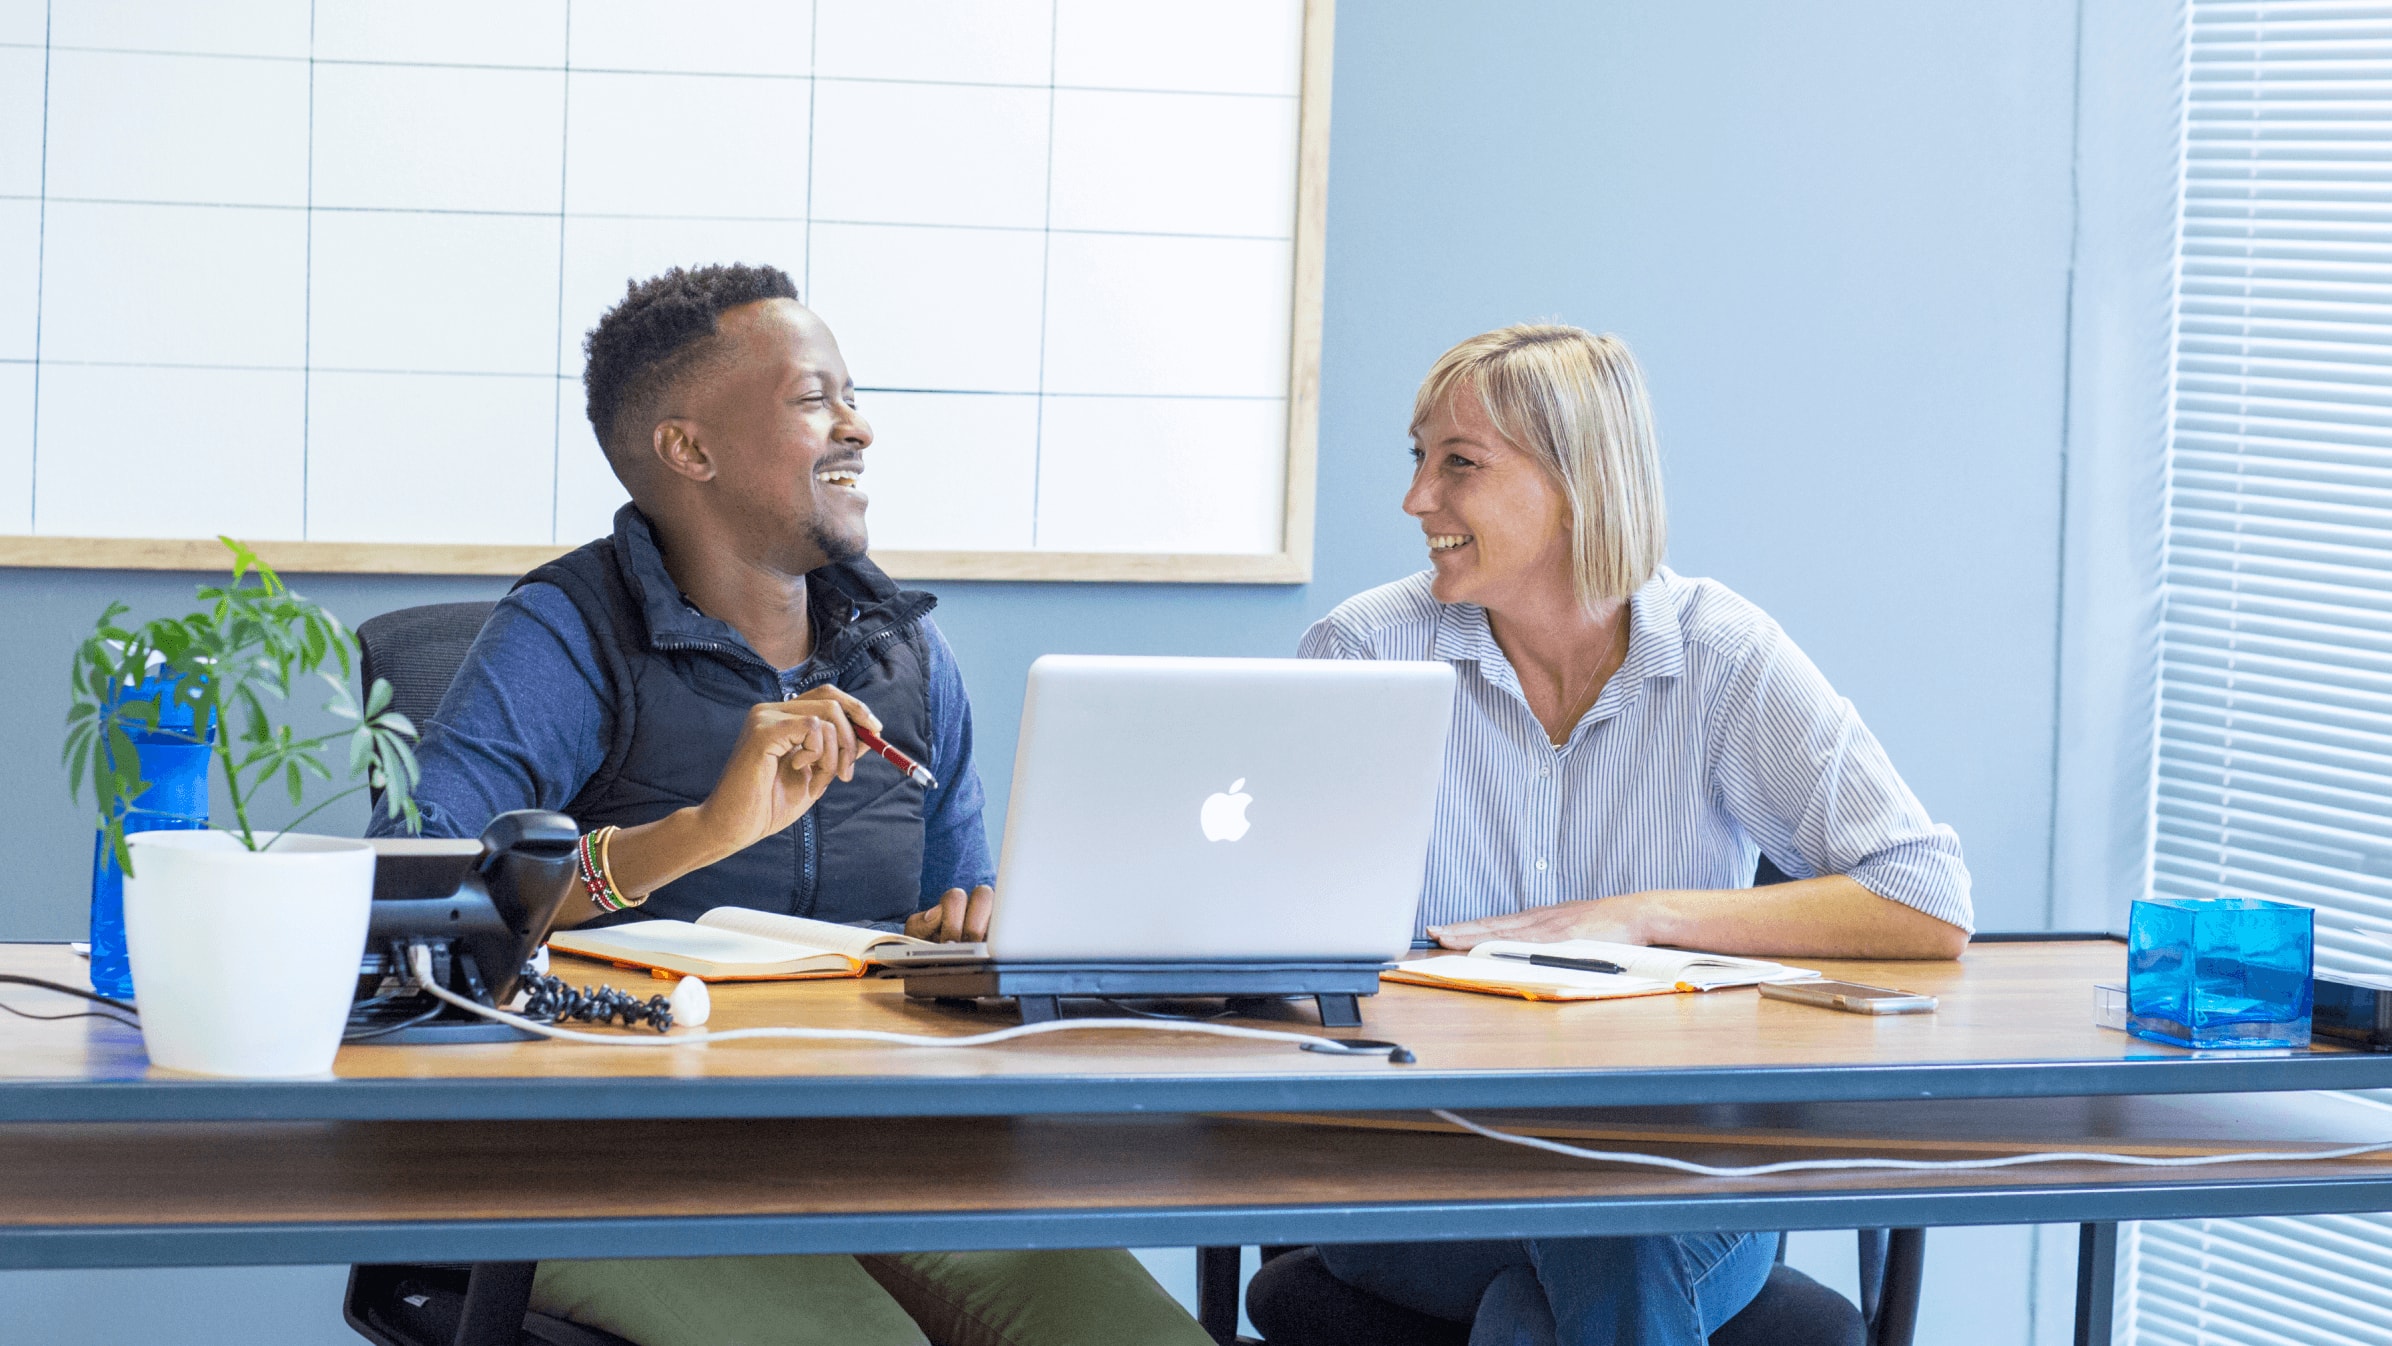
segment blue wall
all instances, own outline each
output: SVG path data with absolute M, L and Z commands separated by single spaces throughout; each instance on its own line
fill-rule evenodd
M 943 586 L 942 618 L 969 667 L 992 763 L 1006 763 L 1025 665 L 1044 649 L 1283 654 L 1309 622 L 1346 595 L 1422 566 L 1418 527 L 1398 512 L 1411 393 L 1431 360 L 1455 339 L 1508 322 L 1550 317 L 1624 335 L 1640 353 L 1653 384 L 1671 498 L 1674 567 L 1723 579 L 1774 613 L 1870 722 L 1930 809 L 1961 831 L 1987 925 L 2039 924 L 2046 889 L 2066 302 L 2070 243 L 2074 5 L 2054 0 L 1987 6 L 1560 3 L 1474 7 L 1378 0 L 1340 8 L 1333 124 L 1316 582 L 1280 590 Z
M 2061 417 L 2070 218 L 2074 6 L 2058 0 L 1988 6 L 1550 3 L 1478 7 L 1372 0 L 1340 11 L 1331 159 L 1316 581 L 1303 587 L 940 584 L 940 619 L 962 657 L 979 712 L 985 777 L 1002 797 L 1026 665 L 1043 651 L 1285 654 L 1308 623 L 1346 595 L 1422 565 L 1417 528 L 1398 512 L 1410 394 L 1431 359 L 1455 339 L 1505 322 L 1551 317 L 1624 334 L 1644 358 L 1654 387 L 1671 497 L 1675 567 L 1720 578 L 1771 610 L 1856 703 L 1934 813 L 1960 829 L 1988 925 L 2031 925 L 2042 913 L 2048 848 Z M 19 766 L 0 787 L 0 841 L 18 865 L 15 897 L 0 907 L 0 935 L 62 937 L 77 929 L 88 854 L 55 764 L 63 662 L 73 639 L 111 595 L 160 609 L 188 594 L 194 576 L 0 571 L 13 638 L 0 652 L 0 753 Z M 310 576 L 301 585 L 353 621 L 393 606 L 502 592 L 497 581 Z
M 2043 912 L 2049 830 L 2056 572 L 2071 197 L 2073 5 L 2062 0 L 1970 5 L 1851 0 L 1828 4 L 1347 1 L 1338 17 L 1316 582 L 1297 588 L 937 585 L 978 705 L 991 787 L 1004 788 L 1025 667 L 1043 651 L 1277 653 L 1340 597 L 1419 566 L 1417 530 L 1397 512 L 1409 396 L 1426 364 L 1452 340 L 1504 322 L 1551 316 L 1626 335 L 1646 359 L 1658 402 L 1680 570 L 1718 576 L 1773 611 L 1870 721 L 1930 808 L 1961 831 L 1986 925 L 2030 926 Z M 0 844 L 12 865 L 0 937 L 68 937 L 81 927 L 89 828 L 55 767 L 66 652 L 110 596 L 154 610 L 188 597 L 193 576 L 0 571 L 0 762 Z M 173 1331 L 192 1341 L 354 1341 L 337 1323 L 337 1269 L 262 1272 L 0 1273 L 0 1318 L 67 1346 L 167 1332 L 144 1302 L 173 1306 Z M 2019 1229 L 1938 1234 L 1921 1338 L 1960 1344 L 2062 1340 L 2064 1295 L 2029 1313 L 2036 1285 L 2067 1274 Z M 498 582 L 315 577 L 302 585 L 351 620 L 412 603 L 496 594 Z M 1838 1241 L 1819 1234 L 1797 1256 L 1831 1256 Z

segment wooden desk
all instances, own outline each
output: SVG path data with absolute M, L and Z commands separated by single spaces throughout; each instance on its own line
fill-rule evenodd
M 628 1252 L 670 1256 L 995 1247 L 1128 1246 L 2070 1221 L 2371 1210 L 2392 1207 L 2392 1156 L 2159 1170 L 2068 1164 L 1958 1173 L 1838 1172 L 1727 1180 L 1594 1163 L 1453 1132 L 1419 1114 L 1210 1116 L 857 1119 L 685 1119 L 598 1127 L 496 1122 L 17 1124 L 0 1128 L 0 1267 L 542 1258 Z M 2088 1147 L 2165 1154 L 2312 1148 L 2392 1138 L 2392 1112 L 2329 1094 L 1608 1109 L 1568 1114 L 1479 1114 L 1478 1120 L 1592 1144 L 1734 1164 L 1860 1153 L 1947 1159 Z
M 1521 1120 L 1743 1162 L 1833 1149 L 1968 1154 L 2121 1146 L 2283 1148 L 2305 1141 L 2392 1139 L 2392 1113 L 2306 1091 L 2392 1087 L 2392 1056 L 2340 1051 L 2194 1054 L 2092 1026 L 2091 986 L 2123 972 L 2114 941 L 1980 943 L 1956 963 L 1819 963 L 1824 972 L 1939 995 L 1937 1014 L 1873 1019 L 1761 999 L 1750 990 L 1561 1006 L 1395 985 L 1365 1004 L 1365 1035 L 1406 1042 L 1419 1064 L 1320 1056 L 1282 1045 L 1107 1030 L 962 1051 L 792 1042 L 619 1049 L 551 1044 L 345 1048 L 330 1078 L 225 1082 L 153 1071 L 133 1030 L 97 1021 L 0 1023 L 0 1267 L 520 1259 L 631 1251 L 661 1256 L 917 1248 L 1119 1246 L 2071 1221 L 2084 1224 L 2079 1341 L 2104 1343 L 2117 1220 L 2392 1210 L 2392 1165 L 2375 1159 L 2161 1171 L 2061 1165 L 1965 1174 L 1833 1174 L 1725 1181 L 1618 1169 L 1351 1114 L 1372 1110 L 1570 1109 Z M 785 1024 L 970 1034 L 1000 1019 L 906 1002 L 894 981 L 718 985 L 714 1027 Z M 0 946 L 0 968 L 71 982 L 84 968 L 61 946 Z M 645 977 L 563 959 L 566 977 L 652 989 Z M 1347 1123 L 1201 1116 L 1302 1112 Z
M 293 1081 L 218 1081 L 152 1070 L 133 1030 L 92 1019 L 59 1024 L 0 1019 L 0 1121 L 506 1119 L 628 1117 L 1010 1116 L 1067 1113 L 1562 1107 L 1884 1099 L 2066 1096 L 2392 1087 L 2392 1056 L 2342 1051 L 2193 1054 L 2092 1025 L 2092 984 L 2122 975 L 2122 946 L 2106 940 L 1978 944 L 1961 963 L 1819 963 L 1831 974 L 1939 995 L 1936 1014 L 1870 1018 L 1763 999 L 1747 990 L 1559 1006 L 1392 984 L 1366 1003 L 1363 1035 L 1404 1041 L 1420 1058 L 1413 1066 L 1300 1052 L 1292 1046 L 1124 1031 L 1053 1036 L 976 1050 L 899 1049 L 860 1044 L 765 1042 L 616 1050 L 545 1042 L 482 1046 L 345 1048 L 330 1078 Z M 714 1028 L 786 1023 L 964 1035 L 1001 1024 L 1004 1018 L 906 1002 L 893 980 L 717 985 Z M 84 970 L 62 946 L 0 945 L 0 969 L 74 981 Z M 597 964 L 560 958 L 559 972 L 576 982 L 607 980 L 646 991 L 659 983 Z M 1283 1026 L 1316 1028 L 1308 1008 L 1288 1007 Z M 38 993 L 9 988 L 16 1003 Z

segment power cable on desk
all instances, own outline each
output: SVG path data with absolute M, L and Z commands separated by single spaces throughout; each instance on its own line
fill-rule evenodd
M 19 1009 L 0 1001 L 0 1010 L 24 1019 L 39 1021 L 60 1021 L 87 1018 L 100 1019 L 121 1025 L 138 1029 L 140 1025 L 138 1020 L 118 1013 L 106 1010 L 77 1011 L 60 1014 L 40 1014 Z
M 879 1030 L 761 1027 L 666 1036 L 639 1036 L 600 1034 L 564 1029 L 481 1004 L 439 985 L 433 975 L 430 948 L 418 944 L 407 949 L 408 968 L 416 983 L 428 994 L 479 1016 L 555 1040 L 614 1047 L 675 1047 L 722 1041 L 770 1039 L 867 1042 L 909 1047 L 970 1048 L 1050 1033 L 1104 1029 L 1189 1033 L 1254 1040 L 1289 1042 L 1307 1050 L 1343 1055 L 1381 1056 L 1393 1063 L 1407 1063 L 1415 1058 L 1401 1044 L 1348 1041 L 1332 1037 L 1198 1021 L 1113 1018 L 1060 1020 L 1018 1025 L 974 1035 L 951 1036 L 899 1033 Z
M 1663 1169 L 1710 1177 L 1752 1177 L 1802 1171 L 1894 1170 L 1913 1171 L 1949 1171 L 1995 1169 L 2045 1163 L 2100 1163 L 2139 1167 L 2189 1167 L 2256 1162 L 2289 1162 L 2336 1159 L 2392 1150 L 2392 1141 L 2355 1145 L 2320 1151 L 2280 1152 L 2253 1152 L 2192 1156 L 2151 1156 L 2101 1152 L 2052 1152 L 1963 1160 L 1911 1160 L 1873 1157 L 1841 1159 L 1797 1160 L 1742 1166 L 1713 1166 L 1661 1155 L 1595 1150 L 1543 1138 L 1496 1130 L 1444 1109 L 1430 1109 L 1430 1114 L 1481 1137 L 1581 1159 Z
M 99 1010 L 54 1015 L 31 1013 L 0 1002 L 0 1010 L 26 1019 L 52 1021 L 86 1017 L 101 1018 L 127 1026 L 139 1028 L 137 1007 L 132 1003 L 45 979 L 14 974 L 0 974 L 0 984 L 23 985 L 67 995 L 105 1007 Z

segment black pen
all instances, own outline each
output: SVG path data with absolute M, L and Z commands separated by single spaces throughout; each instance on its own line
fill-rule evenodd
M 1531 965 L 1610 974 L 1626 974 L 1627 968 L 1605 960 L 1573 958 L 1553 955 L 1508 953 L 1494 953 L 1493 957 L 1527 962 Z

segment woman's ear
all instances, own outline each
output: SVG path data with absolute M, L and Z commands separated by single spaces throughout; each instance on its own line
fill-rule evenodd
M 717 470 L 709 452 L 699 437 L 697 424 L 684 419 L 675 418 L 658 422 L 652 434 L 652 451 L 656 459 L 669 471 L 692 481 L 708 481 L 714 478 Z

